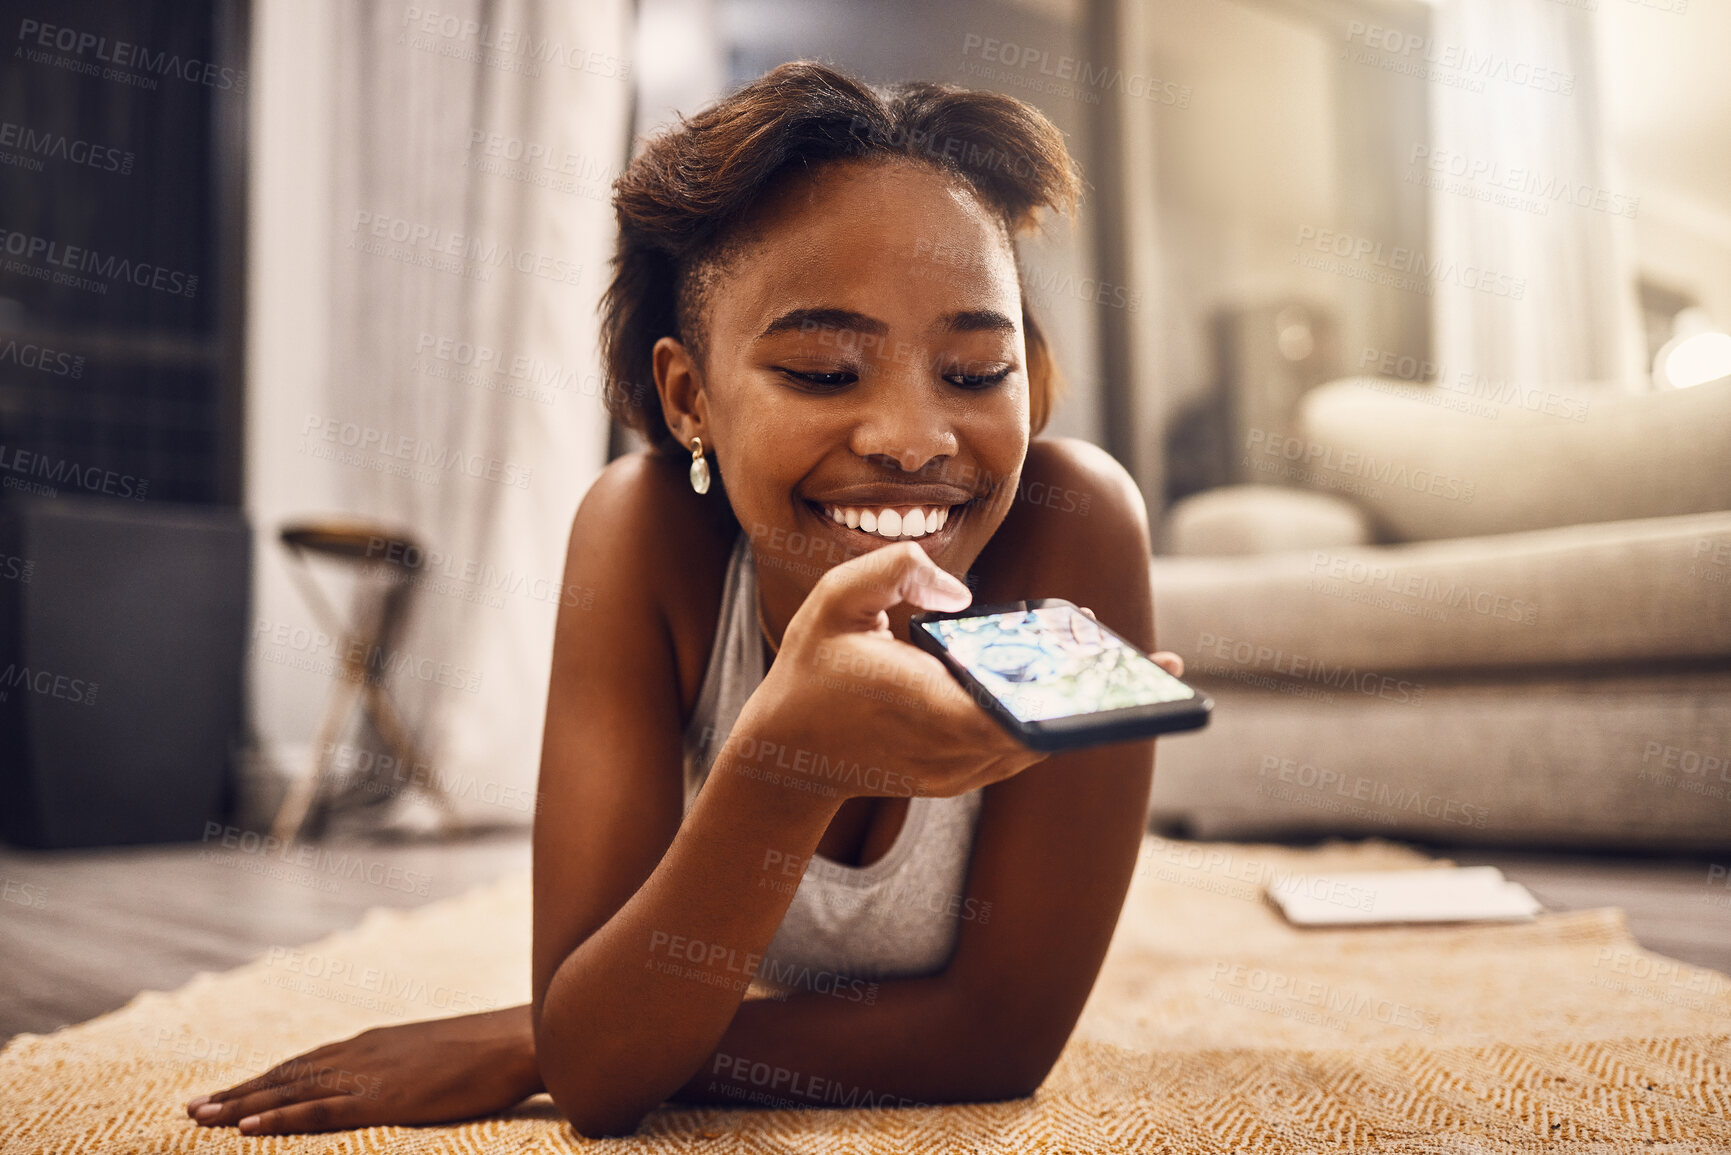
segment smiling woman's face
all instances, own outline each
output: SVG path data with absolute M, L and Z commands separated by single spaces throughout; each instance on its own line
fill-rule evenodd
M 718 468 L 737 519 L 754 544 L 766 603 L 802 599 L 824 570 L 848 558 L 897 540 L 917 539 L 938 564 L 955 575 L 967 572 L 1010 508 L 1029 441 L 1029 394 L 1018 276 L 1006 231 L 964 184 L 926 165 L 882 160 L 832 163 L 779 189 L 748 223 L 749 242 L 733 256 L 707 293 L 705 363 L 694 366 L 679 343 L 664 339 L 656 349 L 657 374 L 670 426 L 685 444 L 700 435 Z

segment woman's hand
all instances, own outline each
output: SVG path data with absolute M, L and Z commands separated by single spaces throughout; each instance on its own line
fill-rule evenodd
M 504 1010 L 372 1029 L 298 1056 L 249 1081 L 190 1101 L 185 1109 L 201 1125 L 237 1125 L 244 1135 L 262 1135 L 324 1131 L 380 1125 L 409 1125 L 447 1122 L 500 1112 L 542 1090 L 528 1005 Z
M 821 577 L 787 626 L 777 657 L 759 690 L 750 697 L 728 741 L 737 759 L 811 772 L 847 795 L 952 797 L 1009 777 L 1047 757 L 1022 745 L 979 706 L 936 658 L 892 634 L 887 611 L 906 602 L 918 609 L 950 611 L 966 608 L 972 597 L 963 583 L 936 565 L 916 542 L 884 546 L 834 567 Z M 847 771 L 835 772 L 838 758 Z

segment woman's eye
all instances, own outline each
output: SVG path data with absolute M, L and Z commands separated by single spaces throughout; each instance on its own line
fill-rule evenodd
M 1012 372 L 1009 366 L 991 373 L 981 374 L 953 373 L 945 375 L 945 379 L 951 383 L 966 389 L 983 389 L 1000 383 Z
M 809 385 L 821 388 L 837 388 L 845 386 L 857 380 L 857 375 L 849 371 L 815 372 L 804 372 L 785 369 L 781 371 L 791 378 Z

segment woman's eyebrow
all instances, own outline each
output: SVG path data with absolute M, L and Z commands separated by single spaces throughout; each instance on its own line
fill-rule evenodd
M 759 335 L 759 339 L 778 333 L 791 331 L 809 333 L 825 330 L 840 330 L 880 337 L 888 336 L 889 327 L 885 322 L 853 311 L 836 308 L 804 308 L 790 311 L 774 319 Z
M 885 322 L 851 310 L 829 307 L 794 309 L 777 317 L 758 335 L 760 339 L 784 332 L 812 333 L 841 331 L 882 338 L 888 335 L 889 327 Z M 1012 319 L 999 311 L 987 309 L 957 311 L 942 316 L 929 331 L 940 333 L 995 332 L 1012 336 L 1018 332 L 1018 327 Z
M 1019 332 L 1016 323 L 1006 315 L 995 310 L 965 310 L 951 313 L 940 319 L 933 331 L 954 333 L 975 332 L 996 332 L 1012 336 Z

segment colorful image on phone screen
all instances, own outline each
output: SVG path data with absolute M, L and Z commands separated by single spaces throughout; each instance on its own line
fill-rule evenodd
M 1017 719 L 1026 722 L 1073 716 L 1193 698 L 1195 693 L 1140 652 L 1072 606 L 1049 606 L 1022 611 L 921 622 Z

